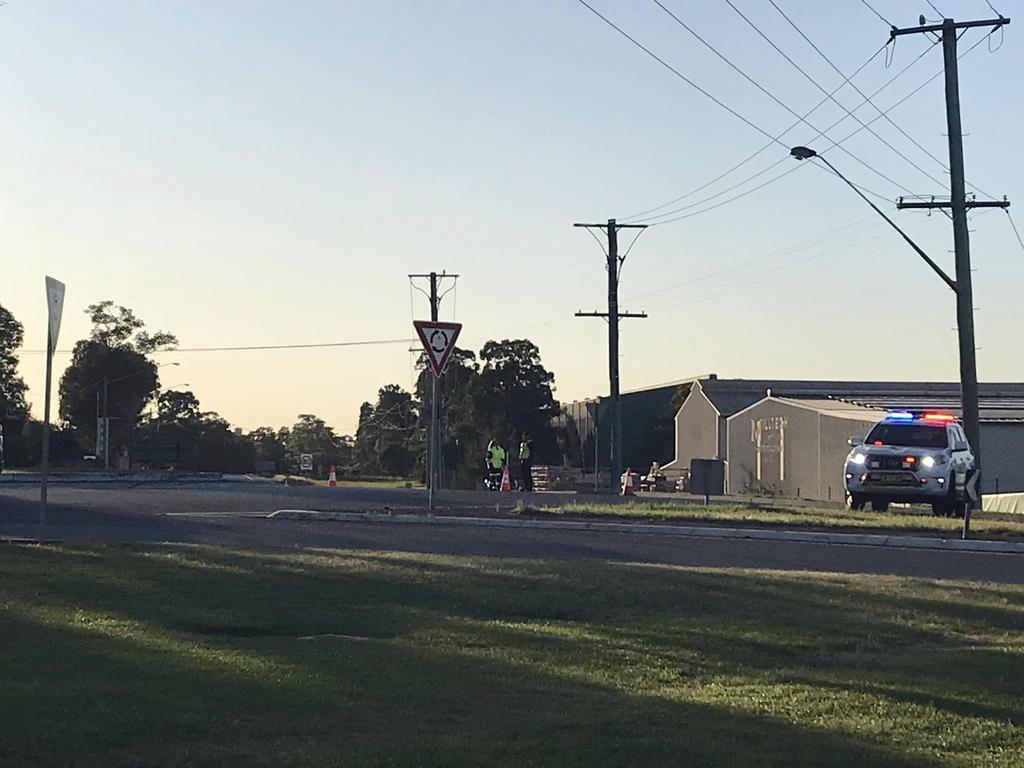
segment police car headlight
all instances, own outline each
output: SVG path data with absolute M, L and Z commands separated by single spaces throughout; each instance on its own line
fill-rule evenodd
M 861 453 L 856 453 L 851 456 L 849 460 L 852 464 L 859 465 L 863 465 L 866 460 L 866 455 Z
M 936 463 L 936 459 L 932 456 L 924 456 L 921 461 L 922 466 L 926 469 L 930 469 L 934 467 Z

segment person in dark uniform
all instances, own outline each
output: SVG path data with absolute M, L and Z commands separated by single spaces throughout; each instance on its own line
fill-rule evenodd
M 519 450 L 519 455 L 521 475 L 521 490 L 529 492 L 533 490 L 532 477 L 532 464 L 533 444 L 527 433 L 523 433 L 521 439 Z

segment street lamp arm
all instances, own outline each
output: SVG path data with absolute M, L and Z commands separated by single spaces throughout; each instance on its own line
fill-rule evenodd
M 948 276 L 941 267 L 930 258 L 909 236 L 859 189 L 833 166 L 829 161 L 820 154 L 815 153 L 806 159 L 815 157 L 820 160 L 850 187 L 895 230 L 899 233 L 902 237 L 932 269 L 955 293 L 960 293 L 956 281 Z M 802 159 L 798 154 L 794 153 L 795 158 Z

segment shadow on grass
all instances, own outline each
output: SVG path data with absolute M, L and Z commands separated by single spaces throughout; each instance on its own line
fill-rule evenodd
M 1009 659 L 978 660 L 969 675 L 921 658 L 915 671 L 915 685 L 856 682 L 876 671 L 881 653 L 911 659 L 916 649 L 961 643 L 964 633 L 1021 632 L 1021 613 L 991 604 L 992 594 L 969 591 L 964 601 L 945 599 L 939 586 L 919 582 L 915 596 L 862 585 L 898 580 L 837 577 L 832 579 L 612 564 L 546 563 L 355 553 L 222 551 L 195 547 L 153 548 L 10 548 L 0 566 L 0 603 L 5 609 L 0 647 L 3 676 L 0 760 L 51 765 L 75 756 L 76 764 L 283 764 L 610 765 L 932 765 L 903 747 L 879 743 L 864 735 L 801 725 L 784 712 L 769 717 L 685 699 L 688 686 L 721 675 L 806 684 L 827 696 L 857 693 L 945 709 L 959 716 L 1018 721 L 1021 708 L 985 703 L 985 691 L 999 679 L 1009 695 L 1020 682 L 1006 682 Z M 331 633 L 393 640 L 305 643 L 295 637 Z M 964 699 L 940 694 L 954 686 Z

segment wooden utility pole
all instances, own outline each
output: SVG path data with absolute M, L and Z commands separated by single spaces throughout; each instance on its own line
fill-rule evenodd
M 982 447 L 979 412 L 979 391 L 976 362 L 973 295 L 967 211 L 976 207 L 1009 207 L 1009 201 L 975 202 L 966 199 L 957 56 L 957 30 L 975 27 L 990 27 L 995 29 L 1009 23 L 1009 19 L 1001 16 L 997 19 L 961 22 L 946 17 L 940 24 L 925 24 L 922 16 L 920 27 L 903 29 L 892 28 L 890 39 L 909 34 L 940 32 L 943 45 L 950 182 L 950 199 L 948 203 L 899 201 L 897 208 L 950 208 L 952 215 L 955 257 L 957 319 L 962 409 L 964 427 L 975 457 L 976 466 L 972 484 L 978 491 L 979 498 L 982 466 Z M 972 500 L 968 498 L 965 508 L 962 536 L 969 538 Z
M 647 318 L 646 313 L 632 313 L 620 311 L 618 301 L 618 288 L 620 271 L 626 255 L 619 256 L 617 234 L 619 229 L 645 229 L 647 225 L 635 224 L 617 224 L 615 219 L 609 219 L 607 224 L 589 224 L 577 223 L 573 226 L 591 229 L 600 229 L 606 233 L 607 240 L 608 308 L 608 312 L 576 312 L 575 317 L 599 317 L 606 318 L 608 322 L 608 340 L 610 395 L 610 420 L 609 418 L 611 475 L 613 487 L 622 470 L 621 461 L 621 447 L 622 427 L 620 407 L 619 358 L 619 320 L 623 318 Z
M 442 452 L 443 444 L 440 427 L 441 417 L 441 409 L 438 399 L 438 376 L 431 376 L 431 424 L 428 437 L 427 450 L 428 511 L 432 512 L 434 507 L 434 493 L 437 488 L 443 486 L 444 469 Z M 444 279 L 457 280 L 458 276 L 444 273 L 431 272 L 424 274 L 411 274 L 407 277 L 412 281 L 419 279 L 427 279 L 429 284 L 429 292 L 427 296 L 429 300 L 431 322 L 438 322 L 440 302 L 444 295 L 438 293 L 439 286 Z

